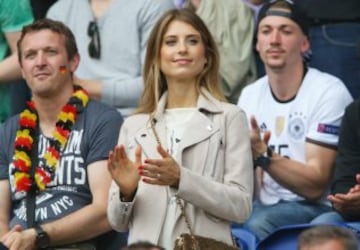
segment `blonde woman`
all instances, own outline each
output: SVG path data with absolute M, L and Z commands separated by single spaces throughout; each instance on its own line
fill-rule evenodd
M 205 25 L 198 16 L 190 11 L 173 9 L 164 14 L 155 26 L 149 38 L 144 70 L 144 91 L 136 114 L 127 119 L 121 129 L 118 146 L 109 155 L 108 167 L 113 179 L 109 197 L 108 214 L 109 221 L 115 230 L 122 231 L 130 230 L 128 243 L 145 240 L 172 250 L 175 239 L 182 233 L 188 233 L 188 229 L 176 200 L 180 199 L 190 220 L 190 225 L 195 234 L 213 238 L 232 245 L 230 222 L 234 221 L 240 223 L 244 222 L 250 214 L 252 205 L 253 181 L 253 168 L 248 129 L 245 115 L 239 108 L 226 102 L 219 86 L 219 55 L 214 41 Z

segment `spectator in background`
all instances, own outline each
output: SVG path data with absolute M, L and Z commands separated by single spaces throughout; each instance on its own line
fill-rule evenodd
M 310 24 L 309 35 L 311 46 L 311 50 L 309 60 L 309 66 L 313 67 L 336 76 L 340 78 L 345 84 L 355 100 L 360 96 L 360 86 L 359 82 L 360 76 L 360 0 L 348 0 L 344 1 L 334 0 L 294 0 L 304 11 L 309 19 Z M 260 4 L 268 0 L 249 0 L 255 4 Z
M 111 1 L 95 0 L 58 0 L 48 11 L 47 17 L 53 19 L 61 21 L 70 27 L 76 38 L 82 60 L 78 69 L 75 73 L 78 78 L 76 82 L 84 87 L 89 92 L 91 96 L 119 109 L 123 115 L 128 116 L 137 105 L 143 88 L 141 76 L 148 37 L 150 31 L 158 17 L 167 10 L 175 7 L 172 0 L 135 0 L 127 1 L 115 0 Z
M 263 0 L 240 0 L 242 1 L 252 9 L 255 22 L 257 22 L 257 19 L 258 13 L 261 7 L 261 2 L 262 4 Z
M 335 211 L 323 214 L 322 214 L 311 222 L 316 224 L 329 223 L 341 223 L 348 222 L 357 223 L 360 227 L 360 98 L 348 106 L 342 121 L 338 149 L 334 179 L 332 184 L 331 193 L 328 197 Z
M 194 10 L 202 19 L 210 30 L 218 46 L 220 54 L 220 72 L 222 89 L 229 102 L 236 103 L 243 87 L 256 79 L 256 72 L 255 61 L 253 53 L 253 44 L 254 26 L 253 17 L 251 9 L 239 0 L 229 0 L 225 1 L 211 0 L 202 1 L 200 0 L 187 0 L 187 6 Z
M 244 2 L 253 10 L 253 13 L 256 24 L 257 22 L 258 14 L 263 4 L 266 0 L 241 0 Z M 264 66 L 263 62 L 262 62 L 259 54 L 254 45 L 253 48 L 254 50 L 254 55 L 256 67 L 257 74 L 258 78 L 263 77 L 265 74 Z M 256 36 L 255 34 L 254 40 L 254 44 L 256 43 Z
M 291 224 L 307 223 L 320 214 L 332 210 L 326 200 L 326 196 L 333 171 L 340 123 L 346 106 L 351 102 L 352 98 L 345 86 L 338 78 L 311 68 L 307 68 L 303 61 L 303 53 L 309 49 L 308 30 L 308 24 L 303 12 L 297 5 L 285 0 L 277 0 L 264 5 L 259 13 L 256 47 L 265 66 L 266 75 L 244 89 L 239 99 L 239 106 L 244 109 L 248 116 L 251 127 L 251 139 L 253 154 L 257 168 L 257 183 L 258 191 L 251 216 L 244 226 L 255 234 L 258 238 L 262 239 L 279 227 Z
M 16 43 L 20 36 L 22 27 L 33 22 L 33 17 L 29 1 L 27 0 L 4 0 L 0 2 L 0 28 L 1 26 L 0 35 L 0 104 L 0 124 L 11 114 L 11 102 L 10 85 L 18 83 L 14 80 L 21 80 L 21 73 L 17 57 Z
M 344 82 L 354 99 L 360 97 L 360 86 L 359 82 L 360 76 L 360 0 L 348 0 L 344 1 L 334 0 L 295 0 L 305 11 L 310 21 L 310 37 L 312 54 L 310 62 L 310 66 L 339 77 Z
M 305 230 L 299 235 L 298 240 L 298 250 L 358 250 L 358 240 L 355 235 L 352 231 L 346 228 L 333 225 L 324 225 L 320 226 L 316 226 Z
M 45 17 L 48 10 L 57 0 L 30 0 L 31 5 L 33 13 L 35 20 L 37 20 Z

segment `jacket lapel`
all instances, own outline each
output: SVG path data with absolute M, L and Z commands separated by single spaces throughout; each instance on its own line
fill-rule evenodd
M 180 143 L 180 148 L 179 152 L 183 151 L 186 148 L 206 139 L 219 130 L 219 126 L 213 122 L 210 118 L 201 112 L 200 111 L 196 111 L 196 112 L 192 118 L 189 122 L 185 131 L 185 135 L 184 135 L 182 140 Z
M 217 105 L 219 101 L 212 97 L 205 88 L 201 88 L 201 93 L 199 96 L 197 104 L 197 110 L 187 126 L 183 139 L 180 143 L 178 153 L 180 153 L 186 148 L 206 139 L 216 132 L 220 129 L 219 125 L 213 122 L 212 118 L 215 113 L 223 112 L 221 108 Z M 161 157 L 157 151 L 157 141 L 152 129 L 150 120 L 146 127 L 142 129 L 136 134 L 135 139 L 141 146 L 146 157 L 153 158 Z M 154 125 L 162 146 L 167 150 L 166 137 L 166 130 L 164 118 L 163 116 L 166 104 L 167 96 L 167 92 L 165 92 L 159 101 L 158 106 L 153 118 Z
M 222 109 L 217 106 L 218 100 L 214 99 L 205 88 L 202 88 L 198 99 L 197 106 L 197 111 L 192 118 L 189 123 L 182 141 L 180 144 L 182 150 L 203 140 L 209 137 L 220 129 L 219 125 L 214 123 L 212 119 L 214 114 L 222 112 Z

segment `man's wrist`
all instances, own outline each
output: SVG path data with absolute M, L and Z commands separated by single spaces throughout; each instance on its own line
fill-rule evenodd
M 47 248 L 50 244 L 50 238 L 46 231 L 40 226 L 35 224 L 34 229 L 36 233 L 35 243 L 36 249 L 43 249 Z
M 268 171 L 269 168 L 271 163 L 271 160 L 273 153 L 272 149 L 269 147 L 267 147 L 264 153 L 257 156 L 254 160 L 254 168 L 259 167 L 261 167 L 263 170 Z

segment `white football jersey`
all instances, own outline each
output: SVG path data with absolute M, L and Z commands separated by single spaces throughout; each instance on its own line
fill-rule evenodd
M 321 145 L 332 147 L 337 147 L 339 128 L 345 107 L 353 100 L 345 86 L 339 79 L 333 76 L 310 67 L 307 72 L 296 96 L 292 99 L 286 102 L 282 102 L 276 99 L 271 91 L 267 76 L 262 77 L 254 83 L 247 86 L 242 92 L 238 104 L 246 113 L 249 118 L 254 115 L 262 132 L 270 129 L 271 133 L 269 145 L 275 152 L 285 157 L 304 163 L 305 161 L 305 141 L 310 140 Z M 263 184 L 260 193 L 260 200 L 265 204 L 272 204 L 277 203 L 280 199 L 287 200 L 298 200 L 303 198 L 279 185 L 269 174 L 264 173 Z

